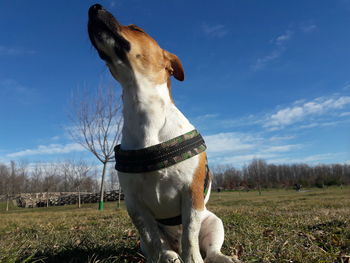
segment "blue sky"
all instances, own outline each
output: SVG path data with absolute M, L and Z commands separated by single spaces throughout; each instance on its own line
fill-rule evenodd
M 184 66 L 186 78 L 184 82 L 173 81 L 173 94 L 176 104 L 197 127 L 205 137 L 211 164 L 230 164 L 240 167 L 254 158 L 261 158 L 274 163 L 350 163 L 350 0 L 325 1 L 321 0 L 295 1 L 265 0 L 187 1 L 163 1 L 121 0 L 117 1 L 99 1 L 124 24 L 137 24 L 157 40 L 161 47 L 179 56 Z M 0 162 L 7 163 L 11 160 L 21 160 L 29 163 L 57 161 L 69 158 L 93 158 L 70 138 L 66 131 L 71 124 L 67 116 L 70 95 L 80 87 L 95 89 L 102 80 L 110 81 L 109 73 L 90 44 L 87 33 L 87 10 L 94 1 L 29 1 L 5 0 L 0 2 L 0 133 Z

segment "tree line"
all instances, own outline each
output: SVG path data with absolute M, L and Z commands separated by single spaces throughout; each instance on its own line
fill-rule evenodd
M 213 185 L 215 188 L 232 189 L 254 189 L 261 190 L 261 188 L 286 188 L 295 186 L 297 184 L 303 187 L 322 187 L 336 185 L 346 185 L 350 184 L 350 165 L 346 164 L 320 164 L 313 166 L 306 164 L 269 164 L 265 161 L 260 159 L 254 159 L 248 164 L 239 169 L 229 165 L 225 166 L 218 166 L 213 169 Z
M 265 161 L 260 159 L 256 159 L 239 169 L 229 165 L 225 166 L 221 165 L 213 168 L 213 187 L 227 189 L 255 189 L 260 190 L 264 188 L 288 188 L 292 187 L 296 184 L 300 184 L 304 187 L 322 187 L 336 185 L 346 185 L 350 184 L 350 165 L 346 164 L 321 164 L 313 166 L 306 164 L 269 164 Z M 11 161 L 10 164 L 0 164 L 0 196 L 6 197 L 7 196 L 14 197 L 20 193 L 81 192 L 98 192 L 100 187 L 101 177 L 98 170 L 95 166 L 84 161 L 67 160 L 67 161 L 52 163 L 37 163 L 31 166 L 24 162 L 19 162 Z M 119 184 L 117 172 L 111 164 L 107 173 L 106 190 L 119 190 Z
M 52 163 L 37 163 L 33 165 L 30 165 L 24 162 L 19 162 L 11 161 L 10 164 L 0 164 L 0 196 L 6 197 L 7 196 L 14 197 L 20 193 L 28 193 L 73 192 L 98 192 L 100 185 L 100 178 L 99 173 L 95 166 L 84 161 L 67 160 L 67 161 Z M 107 190 L 118 189 L 118 179 L 113 167 L 111 167 L 107 181 Z

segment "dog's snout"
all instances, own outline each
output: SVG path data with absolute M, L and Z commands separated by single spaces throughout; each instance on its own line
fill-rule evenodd
M 90 18 L 96 16 L 99 10 L 104 10 L 103 6 L 99 4 L 96 4 L 92 5 L 89 9 L 88 13 Z

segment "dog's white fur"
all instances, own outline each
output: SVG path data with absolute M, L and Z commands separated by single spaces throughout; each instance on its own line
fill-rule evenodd
M 218 263 L 233 262 L 229 257 L 225 256 L 220 252 L 224 239 L 224 232 L 222 221 L 211 212 L 206 209 L 197 209 L 193 207 L 192 196 L 190 189 L 193 182 L 193 177 L 199 164 L 199 154 L 187 160 L 167 168 L 152 172 L 146 173 L 131 174 L 119 172 L 119 179 L 125 195 L 125 200 L 128 212 L 141 237 L 141 246 L 149 262 L 180 262 L 179 255 L 182 261 L 188 263 L 214 262 Z M 129 65 L 119 58 L 114 51 L 115 40 L 107 34 L 102 34 L 101 38 L 95 38 L 95 47 L 109 56 L 108 67 L 113 75 L 120 83 L 123 89 L 123 101 L 124 105 L 123 112 L 124 122 L 121 146 L 123 150 L 135 150 L 158 144 L 190 131 L 195 128 L 175 105 L 169 93 L 167 81 L 160 83 L 155 83 L 150 76 L 138 70 L 128 56 Z M 155 219 L 170 218 L 181 214 L 183 224 L 178 226 L 167 226 L 159 224 Z M 132 38 L 128 37 L 132 51 L 134 43 Z M 206 196 L 205 204 L 209 198 L 210 190 Z M 127 33 L 123 37 L 128 38 Z

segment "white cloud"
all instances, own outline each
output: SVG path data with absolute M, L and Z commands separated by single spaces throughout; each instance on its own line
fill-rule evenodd
M 270 121 L 265 125 L 269 127 L 272 126 L 278 126 L 287 125 L 297 121 L 302 118 L 305 114 L 303 108 L 301 107 L 295 107 L 291 108 L 288 108 L 280 110 L 276 113 L 272 115 L 271 114 Z
M 207 151 L 211 163 L 223 164 L 227 164 L 229 163 L 234 165 L 241 166 L 249 162 L 255 158 L 267 159 L 276 158 L 281 158 L 292 153 L 298 153 L 298 151 L 304 147 L 300 144 L 284 144 L 283 141 L 294 138 L 294 136 L 286 136 L 278 138 L 277 137 L 272 140 L 269 138 L 263 138 L 263 134 L 249 133 L 219 133 L 208 136 L 204 136 L 206 143 L 208 147 Z
M 274 136 L 270 138 L 269 137 L 269 141 L 274 142 L 279 141 L 290 140 L 295 138 L 295 136 L 289 135 L 287 136 Z
M 343 88 L 344 91 L 350 90 L 350 81 L 347 81 L 345 84 L 345 86 Z
M 230 156 L 225 156 L 219 159 L 220 158 L 217 158 L 217 162 L 221 164 L 230 164 L 236 166 L 241 167 L 246 164 L 247 164 L 253 160 L 254 159 L 262 159 L 266 160 L 274 157 L 277 155 L 270 153 L 255 153 L 257 154 L 252 153 L 252 154 L 239 155 L 235 156 L 229 155 Z
M 302 24 L 301 29 L 304 33 L 308 33 L 316 31 L 318 28 L 315 24 L 311 24 L 309 25 L 303 25 Z
M 318 162 L 330 159 L 331 157 L 332 159 L 340 155 L 340 153 L 325 153 L 323 154 L 318 154 L 305 157 L 301 159 L 301 161 L 304 160 L 304 162 Z
M 297 129 L 306 129 L 318 127 L 329 127 L 333 126 L 334 127 L 343 124 L 348 124 L 350 123 L 350 119 L 346 119 L 344 120 L 326 121 L 313 122 L 311 123 L 298 126 Z
M 220 127 L 231 128 L 245 127 L 248 126 L 260 125 L 263 120 L 262 119 L 263 116 L 260 116 L 260 114 L 255 115 L 251 114 L 250 115 L 241 117 L 239 118 L 228 119 L 216 120 L 216 125 L 220 125 Z
M 291 144 L 289 145 L 280 145 L 267 147 L 267 148 L 262 151 L 265 152 L 269 152 L 276 153 L 285 152 L 289 152 L 293 150 L 300 149 L 302 148 L 302 145 L 298 144 Z
M 331 113 L 335 111 L 343 108 L 350 103 L 350 96 L 343 96 L 341 97 L 326 98 L 324 97 L 316 98 L 315 100 L 303 103 L 299 105 L 295 105 L 295 102 L 293 107 L 288 107 L 281 109 L 267 117 L 266 124 L 265 122 L 264 126 L 273 130 L 282 128 L 286 126 L 291 125 L 295 123 L 300 122 L 308 118 L 322 115 Z
M 284 163 L 290 163 L 288 164 L 295 163 L 302 163 L 313 164 L 317 164 L 325 162 L 330 161 L 333 163 L 337 163 L 332 160 L 340 158 L 345 154 L 343 153 L 323 153 L 321 154 L 317 154 L 305 156 L 301 158 L 287 158 L 289 157 L 270 159 L 269 162 L 279 164 Z
M 310 24 L 302 24 L 298 29 L 294 27 L 294 30 L 288 29 L 282 34 L 275 37 L 271 40 L 270 39 L 270 43 L 274 46 L 273 50 L 266 55 L 262 57 L 257 59 L 251 68 L 254 70 L 260 70 L 266 67 L 267 65 L 280 58 L 287 49 L 287 44 L 292 38 L 294 34 L 298 34 L 299 32 L 310 33 L 315 31 L 318 29 L 317 25 L 308 23 Z
M 346 161 L 340 162 L 335 160 L 346 159 L 347 153 L 339 152 L 341 153 L 323 153 L 303 156 L 299 154 L 295 155 L 301 157 L 293 157 L 293 154 L 289 155 L 283 154 L 276 152 L 258 152 L 256 153 L 251 153 L 236 155 L 229 154 L 224 156 L 214 157 L 209 156 L 210 163 L 221 164 L 228 164 L 233 165 L 237 167 L 241 167 L 250 163 L 254 159 L 264 159 L 267 163 L 278 164 L 287 164 L 304 163 L 312 165 L 323 163 L 346 163 Z
M 15 158 L 29 156 L 38 155 L 65 154 L 73 152 L 78 152 L 85 151 L 85 148 L 80 145 L 81 144 L 73 143 L 63 145 L 61 144 L 40 145 L 37 148 L 33 149 L 28 149 L 8 154 L 7 153 L 7 157 L 11 158 Z
M 344 112 L 339 115 L 341 117 L 345 117 L 350 116 L 350 112 Z
M 274 49 L 267 55 L 263 57 L 257 59 L 253 66 L 252 65 L 253 70 L 258 70 L 262 69 L 268 65 L 270 63 L 280 58 L 283 53 L 284 53 L 286 49 L 285 45 L 291 38 L 294 32 L 290 30 L 286 30 L 285 33 L 281 34 L 269 42 L 274 45 Z
M 38 103 L 41 98 L 40 94 L 38 93 L 36 89 L 27 87 L 23 85 L 17 81 L 13 79 L 1 79 L 0 82 L 0 97 L 6 97 L 8 101 L 9 100 L 25 105 L 30 105 L 36 103 Z
M 254 71 L 255 70 L 259 70 L 263 68 L 268 64 L 273 61 L 278 59 L 282 54 L 284 51 L 284 49 L 275 49 L 269 54 L 264 57 L 260 58 L 258 58 L 256 62 L 253 66 Z
M 209 25 L 204 23 L 202 26 L 202 31 L 208 36 L 212 37 L 221 38 L 227 35 L 229 32 L 228 28 L 224 25 L 220 24 L 213 25 Z
M 293 32 L 290 30 L 285 30 L 287 31 L 283 34 L 277 37 L 273 40 L 273 44 L 274 43 L 277 45 L 282 45 L 291 39 Z
M 208 120 L 212 120 L 217 118 L 218 116 L 219 118 L 219 114 L 216 114 L 208 113 L 206 114 L 197 116 L 197 117 L 191 119 L 196 123 L 207 122 Z
M 10 56 L 27 55 L 31 55 L 36 54 L 36 51 L 27 49 L 26 48 L 16 47 L 9 47 L 1 46 L 0 44 L 0 56 Z
M 208 148 L 208 152 L 211 153 L 219 153 L 232 152 L 245 151 L 253 149 L 256 145 L 256 140 L 258 139 L 255 139 L 248 135 L 236 133 L 218 133 L 220 134 L 208 135 L 210 136 L 205 136 L 205 140 Z

